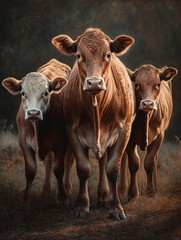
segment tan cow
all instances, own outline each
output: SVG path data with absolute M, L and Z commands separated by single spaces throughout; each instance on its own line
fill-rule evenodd
M 122 62 L 115 56 L 121 54 L 127 50 L 134 42 L 133 38 L 123 35 L 118 37 L 114 40 L 112 40 L 100 30 L 92 28 L 88 29 L 74 41 L 68 35 L 61 35 L 54 38 L 52 42 L 63 54 L 75 54 L 77 59 L 71 72 L 68 84 L 64 90 L 64 111 L 66 120 L 68 140 L 76 159 L 77 171 L 80 183 L 80 189 L 77 201 L 77 206 L 76 217 L 80 218 L 86 215 L 89 211 L 88 179 L 91 173 L 91 165 L 88 156 L 88 150 L 92 149 L 96 156 L 99 160 L 100 166 L 101 181 L 98 189 L 98 200 L 103 201 L 109 200 L 109 213 L 111 217 L 118 220 L 125 219 L 124 212 L 119 200 L 117 189 L 117 177 L 121 159 L 129 138 L 132 123 L 134 114 L 134 101 L 132 85 L 126 69 Z M 106 172 L 109 183 L 109 188 L 107 183 Z M 106 152 L 108 159 L 106 163 Z
M 61 90 L 67 83 L 67 78 L 71 69 L 66 65 L 54 59 L 53 59 L 38 69 L 37 72 L 32 72 L 28 74 L 20 81 L 14 78 L 10 77 L 2 81 L 3 86 L 12 94 L 21 94 L 21 104 L 17 115 L 17 119 L 19 142 L 25 161 L 25 173 L 27 182 L 24 195 L 24 200 L 28 200 L 29 192 L 37 170 L 36 155 L 37 153 L 41 160 L 45 160 L 45 179 L 44 183 L 43 194 L 49 192 L 51 188 L 50 183 L 50 177 L 52 165 L 52 152 L 54 153 L 53 170 L 58 182 L 58 198 L 67 200 L 67 197 L 62 184 L 62 178 L 64 170 L 64 158 L 67 145 L 65 130 L 65 121 L 63 115 L 63 108 Z
M 130 200 L 134 197 L 139 196 L 139 191 L 137 181 L 137 172 L 139 168 L 140 164 L 140 160 L 139 156 L 137 152 L 137 147 L 138 145 L 142 151 L 147 151 L 146 156 L 144 160 L 144 166 L 147 176 L 147 187 L 146 189 L 147 193 L 154 193 L 155 191 L 157 180 L 157 167 L 158 155 L 159 149 L 163 141 L 165 129 L 167 128 L 171 117 L 172 111 L 172 94 L 168 82 L 172 80 L 177 73 L 176 69 L 172 67 L 165 67 L 158 69 L 151 65 L 143 65 L 138 69 L 133 72 L 129 71 L 133 82 L 135 87 L 136 103 L 136 117 L 133 123 L 131 135 L 126 151 L 128 155 L 129 168 L 131 177 L 131 182 L 129 187 L 128 196 Z M 126 156 L 122 162 L 122 166 L 121 189 L 121 195 L 123 198 L 126 193 L 127 184 L 127 180 L 125 175 L 124 168 L 126 168 Z

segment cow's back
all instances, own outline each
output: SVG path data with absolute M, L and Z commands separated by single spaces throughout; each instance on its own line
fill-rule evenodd
M 52 80 L 60 76 L 66 78 L 67 78 L 71 70 L 69 66 L 60 62 L 55 59 L 54 59 L 50 60 L 50 61 L 39 68 L 38 68 L 37 72 L 39 72 L 46 76 L 49 80 Z

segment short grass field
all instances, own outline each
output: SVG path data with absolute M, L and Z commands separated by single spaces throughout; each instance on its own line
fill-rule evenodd
M 108 210 L 97 207 L 97 188 L 99 175 L 98 162 L 90 152 L 90 159 L 92 166 L 92 174 L 89 180 L 89 190 L 91 205 L 90 213 L 87 219 L 74 219 L 74 208 L 79 187 L 78 180 L 74 164 L 71 177 L 72 179 L 73 189 L 70 206 L 66 207 L 57 204 L 56 199 L 56 179 L 52 176 L 52 191 L 45 207 L 42 210 L 41 198 L 41 194 L 44 176 L 44 166 L 42 162 L 38 161 L 38 169 L 36 177 L 34 181 L 31 193 L 31 201 L 29 206 L 24 205 L 22 199 L 23 191 L 25 186 L 24 165 L 24 161 L 18 143 L 17 136 L 12 133 L 11 129 L 7 130 L 3 130 L 0 135 L 0 240 L 26 240 L 24 239 L 33 240 L 45 240 L 67 239 L 90 240 L 94 239 L 111 240 L 123 239 L 128 240 L 143 240 L 147 239 L 154 240 L 177 240 L 181 239 L 181 143 L 178 138 L 172 143 L 164 141 L 159 154 L 158 173 L 159 181 L 158 186 L 158 190 L 155 196 L 149 197 L 145 195 L 146 177 L 143 167 L 144 152 L 140 151 L 141 161 L 141 165 L 138 178 L 141 196 L 123 205 L 127 217 L 127 221 L 111 221 L 108 216 Z

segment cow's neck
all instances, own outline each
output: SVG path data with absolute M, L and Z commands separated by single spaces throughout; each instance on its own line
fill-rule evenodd
M 32 123 L 34 128 L 35 140 L 36 152 L 39 156 L 39 121 L 34 122 Z
M 92 107 L 94 103 L 92 102 L 96 99 L 97 105 L 96 109 L 100 110 L 99 111 L 100 124 L 101 124 L 104 117 L 108 111 L 108 109 L 112 100 L 112 96 L 113 94 L 112 89 L 112 85 L 111 81 L 107 81 L 107 90 L 104 91 L 104 90 L 100 92 L 100 93 L 96 95 L 96 98 L 92 96 L 91 94 L 87 92 L 82 90 L 82 86 L 80 85 L 79 91 L 80 95 L 81 103 L 86 112 L 88 113 L 92 121 L 94 122 L 93 114 L 94 110 Z M 107 113 L 110 114 L 110 113 L 111 112 Z
M 95 144 L 97 148 L 97 156 L 95 156 L 99 159 L 101 158 L 100 149 L 101 151 L 100 146 L 101 148 L 100 143 L 100 121 L 99 108 L 97 100 L 97 96 L 95 95 L 93 96 L 92 97 L 92 102 L 93 114 L 93 118 L 94 132 L 95 140 Z

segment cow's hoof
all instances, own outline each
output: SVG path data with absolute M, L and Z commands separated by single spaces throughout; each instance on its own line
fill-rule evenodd
M 109 201 L 104 201 L 98 200 L 98 208 L 106 208 L 107 209 L 109 205 L 108 202 Z
M 124 211 L 123 210 L 119 213 L 109 213 L 110 218 L 114 220 L 120 221 L 121 220 L 126 220 L 126 217 Z
M 80 212 L 76 210 L 74 214 L 76 218 L 80 219 L 85 218 L 89 215 L 88 214 L 87 212 Z
M 119 213 L 119 215 L 121 220 L 126 220 L 126 216 L 123 210 Z

